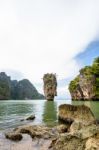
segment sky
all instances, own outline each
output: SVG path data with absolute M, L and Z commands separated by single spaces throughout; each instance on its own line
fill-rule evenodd
M 79 69 L 85 65 L 88 65 L 92 63 L 94 57 L 99 56 L 99 0 L 20 0 L 0 0 L 0 71 L 4 71 L 14 79 L 19 80 L 25 78 L 29 79 L 36 87 L 40 92 L 43 92 L 42 87 L 43 83 L 42 82 L 42 78 L 45 73 L 57 73 L 59 99 L 60 98 L 70 98 L 70 95 L 68 91 L 68 85 L 71 79 L 72 79 L 79 73 Z

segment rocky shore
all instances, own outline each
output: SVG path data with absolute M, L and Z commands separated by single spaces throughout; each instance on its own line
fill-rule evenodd
M 59 118 L 64 121 L 64 125 L 63 123 L 60 123 L 59 125 L 52 127 L 50 127 L 42 125 L 32 125 L 22 126 L 14 129 L 10 132 L 5 133 L 5 142 L 0 142 L 0 149 L 5 150 L 8 144 L 8 149 L 6 150 L 22 150 L 24 147 L 24 150 L 99 150 L 99 126 L 96 122 L 94 116 L 91 111 L 87 106 L 76 106 L 68 105 L 64 104 L 59 107 Z M 81 117 L 81 113 L 80 113 L 83 109 L 83 113 Z
M 36 125 L 30 126 L 30 125 L 18 127 L 19 128 L 14 129 L 10 132 L 5 133 L 5 138 L 1 140 L 0 141 L 0 149 L 5 150 L 5 149 L 10 150 L 22 150 L 24 147 L 24 150 L 33 150 L 31 149 L 38 150 L 76 150 L 74 149 L 81 150 L 90 150 L 94 149 L 98 150 L 99 146 L 99 125 L 97 124 L 96 124 L 94 116 L 89 108 L 85 106 L 76 106 L 68 105 L 64 104 L 59 107 L 59 118 L 64 121 L 64 124 L 62 123 L 59 125 L 52 127 L 50 127 L 42 125 Z M 83 112 L 83 115 L 81 115 L 81 112 Z

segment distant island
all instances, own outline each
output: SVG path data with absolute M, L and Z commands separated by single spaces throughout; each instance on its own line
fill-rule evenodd
M 69 90 L 73 101 L 74 100 L 99 100 L 99 57 L 95 58 L 95 59 L 92 65 L 93 66 L 87 66 L 83 68 L 80 70 L 80 74 L 73 80 L 71 81 L 69 85 Z
M 19 81 L 15 80 L 11 80 L 10 76 L 7 76 L 5 72 L 1 72 L 0 75 L 0 100 L 10 100 L 8 99 L 18 100 L 33 99 L 44 99 L 44 96 L 38 92 L 36 88 L 34 86 L 29 80 L 25 79 Z

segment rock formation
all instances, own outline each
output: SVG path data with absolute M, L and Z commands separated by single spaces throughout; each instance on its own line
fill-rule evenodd
M 11 132 L 5 134 L 5 137 L 13 141 L 14 142 L 10 144 L 11 148 L 12 148 L 15 143 L 17 143 L 17 148 L 18 150 L 20 147 L 20 145 L 18 145 L 21 141 L 21 139 L 23 143 L 24 142 L 24 148 L 27 146 L 27 142 L 25 139 L 25 143 L 24 140 L 24 133 L 25 135 L 29 134 L 32 140 L 31 140 L 29 149 L 32 150 L 32 149 L 55 150 L 99 150 L 99 126 L 95 124 L 91 124 L 86 126 L 82 126 L 81 128 L 75 130 L 75 123 L 74 123 L 70 126 L 70 130 L 68 132 L 67 127 L 67 126 L 62 124 L 54 127 L 49 127 L 42 125 L 43 126 L 38 125 L 34 125 L 28 126 L 19 127 L 15 129 Z M 9 146 L 9 142 L 6 142 L 6 139 L 5 142 L 3 146 L 1 145 L 3 148 L 3 149 L 7 146 L 5 145 Z M 79 122 L 77 123 L 76 121 L 76 126 L 78 127 Z M 11 149 L 6 148 L 9 150 Z M 18 142 L 19 140 L 20 142 Z M 27 150 L 26 148 L 25 150 Z M 45 146 L 47 147 L 44 147 Z
M 99 57 L 95 59 L 92 65 L 93 66 L 87 66 L 80 70 L 80 74 L 72 81 L 71 81 L 69 85 L 69 90 L 73 101 L 74 100 L 99 100 Z
M 34 86 L 29 80 L 25 79 L 22 80 L 18 82 L 17 83 L 15 86 L 15 91 L 13 92 L 17 92 L 16 93 L 15 97 L 16 95 L 16 99 L 41 99 L 45 97 L 39 93 L 38 92 Z
M 54 100 L 54 97 L 57 96 L 57 83 L 56 74 L 50 74 L 48 73 L 44 75 L 43 78 L 44 86 L 44 90 L 45 98 L 48 100 Z
M 84 106 L 77 106 L 65 105 L 65 104 L 59 106 L 59 115 L 66 120 L 66 119 L 70 118 L 74 121 L 69 125 L 67 125 L 67 122 L 64 122 L 64 124 L 62 124 L 55 126 L 52 127 L 43 125 L 26 125 L 18 127 L 12 131 L 5 133 L 5 137 L 13 141 L 14 142 L 10 144 L 11 148 L 12 148 L 15 143 L 17 143 L 17 149 L 19 149 L 20 148 L 18 144 L 22 141 L 24 144 L 24 149 L 26 146 L 26 149 L 24 150 L 30 149 L 30 150 L 34 149 L 45 150 L 99 150 L 99 125 L 94 122 L 94 117 L 91 111 L 88 107 Z M 26 134 L 30 135 L 31 139 L 30 146 L 28 149 L 27 147 L 26 138 L 24 143 L 24 135 L 28 135 Z M 8 147 L 9 142 L 5 142 L 7 141 L 5 139 L 4 145 L 0 145 L 1 147 L 5 148 L 6 146 Z M 87 124 L 86 122 L 87 120 Z
M 79 130 L 74 131 L 76 130 L 73 131 L 75 132 L 71 132 L 71 129 L 69 133 L 64 133 L 60 134 L 60 135 L 57 139 L 52 141 L 52 150 L 99 150 L 99 126 L 97 126 L 94 124 L 91 125 L 83 127 Z
M 1 72 L 0 75 L 0 99 L 4 100 L 3 99 L 5 100 L 10 98 L 11 86 L 10 82 L 11 84 L 10 80 L 10 77 L 5 74 L 5 72 Z
M 11 80 L 9 76 L 7 76 L 5 72 L 1 72 L 0 75 L 0 100 L 13 99 L 44 99 L 44 96 L 38 92 L 34 86 L 29 80 L 25 79 L 24 79 L 20 81 L 15 80 Z
M 95 121 L 95 120 L 94 116 L 89 107 L 88 107 L 84 105 L 77 105 L 79 106 L 75 105 L 63 104 L 64 105 L 60 105 L 59 108 L 59 119 L 62 120 L 67 123 L 71 123 L 75 121 L 78 121 L 83 122 L 87 124 L 89 124 Z

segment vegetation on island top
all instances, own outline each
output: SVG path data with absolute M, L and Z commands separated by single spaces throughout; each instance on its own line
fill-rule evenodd
M 98 57 L 94 59 L 92 66 L 86 66 L 80 70 L 80 74 L 73 80 L 70 82 L 69 86 L 69 90 L 71 94 L 72 99 L 89 99 L 87 98 L 91 99 L 90 98 L 95 100 L 98 99 L 99 99 L 99 57 Z M 85 96 L 84 91 L 85 89 L 87 93 L 87 96 Z M 90 86 L 91 88 L 88 87 Z M 89 98 L 88 96 L 89 94 Z M 90 96 L 91 94 L 91 98 Z M 91 92 L 93 93 L 90 93 Z
M 13 99 L 18 99 L 16 100 L 23 99 L 44 99 L 44 96 L 38 92 L 34 86 L 29 80 L 25 79 L 24 79 L 20 81 L 15 80 L 11 80 L 10 77 L 5 74 L 5 72 L 1 72 L 0 75 L 0 100 Z

